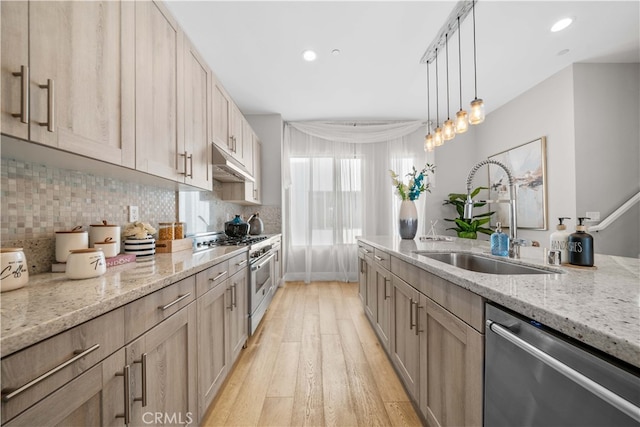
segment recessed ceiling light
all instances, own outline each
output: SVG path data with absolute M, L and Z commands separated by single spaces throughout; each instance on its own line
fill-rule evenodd
M 551 28 L 550 31 L 553 32 L 558 32 L 565 29 L 572 24 L 573 20 L 572 18 L 563 18 L 555 23 Z
M 315 51 L 311 50 L 305 50 L 302 55 L 304 59 L 305 60 L 309 62 L 315 61 L 317 57 L 317 55 Z
M 564 49 L 560 51 L 556 54 L 559 56 L 565 55 L 565 54 L 569 53 L 570 50 L 568 49 Z
M 332 53 L 333 56 L 337 56 L 340 55 L 341 51 L 338 49 L 333 49 L 331 53 Z

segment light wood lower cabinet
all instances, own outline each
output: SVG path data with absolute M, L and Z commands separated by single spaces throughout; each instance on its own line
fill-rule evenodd
M 125 355 L 122 349 L 77 377 L 4 425 L 9 426 L 36 426 L 53 425 L 86 426 L 120 426 L 124 425 L 125 388 L 123 371 Z
M 420 300 L 420 294 L 410 285 L 393 274 L 392 279 L 393 292 L 392 297 L 393 308 L 391 316 L 392 330 L 389 349 L 392 360 L 406 387 L 411 396 L 417 399 L 419 391 L 420 371 L 420 336 L 416 317 Z
M 374 267 L 376 290 L 376 332 L 385 349 L 389 349 L 391 329 L 391 322 L 392 282 L 391 273 L 377 263 Z
M 229 306 L 230 328 L 230 345 L 229 347 L 231 364 L 233 364 L 246 343 L 248 338 L 248 309 L 246 296 L 248 295 L 248 269 L 244 268 L 229 278 L 229 288 L 231 299 Z
M 484 347 L 482 298 L 465 289 L 407 263 L 376 248 L 374 254 L 378 256 L 373 262 L 364 252 L 364 244 L 360 241 L 360 290 L 365 312 L 392 361 L 411 398 L 429 426 L 482 426 Z M 389 311 L 390 329 L 388 335 L 383 333 L 386 317 L 385 280 L 387 272 L 390 278 L 389 291 Z M 391 273 L 386 269 L 386 265 L 390 265 Z
M 191 303 L 154 327 L 132 343 L 126 346 L 126 362 L 130 367 L 130 389 L 131 425 L 147 425 L 151 424 L 174 425 L 183 425 L 189 423 L 197 423 L 196 365 L 197 361 L 196 328 L 196 303 Z
M 427 297 L 421 295 L 419 312 L 420 344 L 420 377 L 419 406 L 430 426 L 482 426 L 483 367 L 483 356 L 484 352 L 483 335 Z

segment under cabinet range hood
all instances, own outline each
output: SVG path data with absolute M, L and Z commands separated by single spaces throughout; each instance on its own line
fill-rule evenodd
M 251 175 L 248 170 L 229 154 L 221 150 L 213 144 L 213 154 L 212 158 L 213 166 L 213 179 L 223 182 L 254 182 L 255 180 Z

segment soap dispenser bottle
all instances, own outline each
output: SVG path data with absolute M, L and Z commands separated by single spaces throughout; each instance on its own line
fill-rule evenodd
M 591 219 L 587 217 L 578 217 L 579 224 L 576 227 L 576 232 L 571 234 L 568 241 L 569 243 L 569 262 L 573 265 L 590 267 L 594 265 L 594 258 L 593 237 L 586 232 L 586 227 L 583 223 L 585 219 Z
M 504 233 L 502 231 L 500 222 L 497 222 L 495 231 L 490 237 L 490 241 L 491 251 L 492 255 L 501 256 L 508 256 L 509 250 L 509 243 L 508 236 Z
M 558 217 L 559 223 L 556 227 L 557 231 L 550 235 L 550 251 L 560 251 L 560 263 L 568 263 L 569 261 L 568 242 L 570 233 L 566 230 L 566 226 L 562 221 L 566 219 L 571 219 L 568 217 Z

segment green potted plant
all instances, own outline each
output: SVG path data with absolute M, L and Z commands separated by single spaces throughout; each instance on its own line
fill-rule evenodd
M 466 193 L 450 193 L 447 200 L 444 201 L 443 205 L 454 205 L 458 214 L 458 218 L 452 219 L 445 218 L 445 221 L 454 222 L 456 227 L 447 228 L 447 230 L 455 230 L 459 238 L 476 239 L 478 232 L 490 235 L 494 232 L 489 228 L 483 226 L 490 221 L 490 217 L 496 212 L 494 211 L 481 213 L 474 215 L 472 219 L 464 219 L 464 206 L 467 195 Z M 479 192 L 488 187 L 477 187 L 471 194 L 472 198 L 476 197 Z M 474 208 L 482 207 L 487 204 L 483 202 L 474 203 Z

